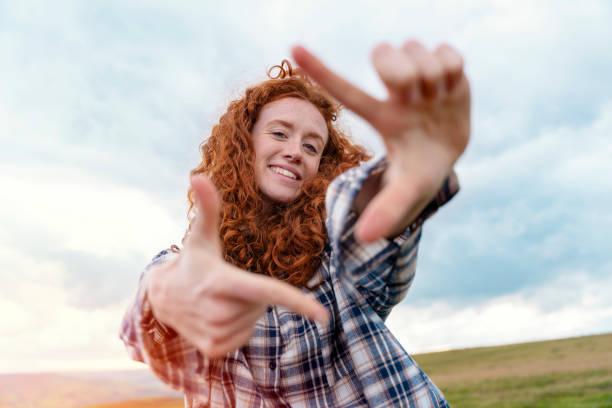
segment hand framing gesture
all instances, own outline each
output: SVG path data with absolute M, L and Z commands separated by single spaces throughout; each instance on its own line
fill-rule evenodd
M 370 202 L 361 215 L 355 231 L 356 237 L 362 241 L 367 242 L 399 233 L 413 221 L 437 192 L 467 145 L 470 131 L 470 97 L 469 84 L 464 74 L 462 57 L 449 45 L 441 45 L 432 52 L 416 41 L 407 41 L 397 50 L 386 44 L 377 45 L 372 54 L 373 64 L 389 92 L 389 98 L 383 101 L 375 99 L 330 70 L 318 59 L 302 47 L 293 47 L 293 57 L 305 72 L 341 103 L 369 122 L 380 134 L 387 150 L 389 165 L 384 175 L 383 186 Z
M 220 357 L 242 346 L 253 333 L 255 322 L 265 313 L 267 305 L 280 305 L 314 320 L 325 322 L 328 318 L 327 310 L 315 300 L 291 285 L 272 278 L 244 271 L 227 263 L 221 256 L 217 225 L 219 217 L 220 203 L 216 189 L 210 180 L 203 176 L 194 176 L 190 182 L 196 197 L 196 219 L 186 243 L 178 258 L 171 262 L 153 267 L 149 272 L 147 292 L 155 317 L 160 321 L 170 326 L 199 349 L 205 356 L 213 358 Z

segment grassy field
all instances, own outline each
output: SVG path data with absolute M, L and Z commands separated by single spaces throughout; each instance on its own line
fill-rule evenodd
M 612 407 L 612 334 L 492 347 L 478 348 L 417 355 L 413 357 L 444 393 L 453 408 L 483 408 L 487 407 L 506 408 L 524 407 L 535 408 L 579 408 Z
M 590 408 L 612 407 L 612 334 L 558 340 L 469 349 L 417 355 L 413 357 L 443 391 L 453 408 Z M 90 406 L 86 408 L 183 408 L 183 399 L 162 398 L 158 399 L 134 400 L 111 404 Z
M 108 404 L 88 406 L 87 408 L 183 408 L 184 404 L 183 399 L 169 398 L 154 398 L 148 399 L 131 400 Z

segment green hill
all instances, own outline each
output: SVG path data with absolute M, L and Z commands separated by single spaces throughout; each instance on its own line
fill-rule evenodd
M 417 355 L 413 357 L 444 393 L 453 408 L 482 408 L 486 407 L 505 408 L 523 407 L 536 408 L 570 408 L 612 407 L 612 334 L 605 334 L 567 339 L 468 349 Z

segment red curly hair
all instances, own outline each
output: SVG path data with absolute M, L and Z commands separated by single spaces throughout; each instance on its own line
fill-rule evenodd
M 334 124 L 341 108 L 326 93 L 298 71 L 293 69 L 286 59 L 279 65 L 275 65 L 268 70 L 268 80 L 247 89 L 243 97 L 230 103 L 227 110 L 214 127 L 210 137 L 200 145 L 202 160 L 190 175 L 203 174 L 209 177 L 219 191 L 222 210 L 219 232 L 226 261 L 248 271 L 268 275 L 298 286 L 306 286 L 320 265 L 324 250 L 328 239 L 325 224 L 326 213 L 324 200 L 328 185 L 336 176 L 370 158 L 363 147 L 352 143 Z M 313 104 L 323 116 L 327 125 L 329 140 L 322 154 L 317 175 L 302 187 L 302 193 L 294 200 L 287 203 L 273 202 L 262 194 L 255 181 L 253 166 L 255 155 L 251 136 L 251 132 L 261 109 L 265 104 L 287 97 L 301 98 Z M 194 211 L 193 190 L 188 191 L 190 225 L 187 234 L 193 221 Z

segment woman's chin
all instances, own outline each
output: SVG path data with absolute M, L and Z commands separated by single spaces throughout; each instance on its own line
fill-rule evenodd
M 264 196 L 271 201 L 281 204 L 289 203 L 293 201 L 299 197 L 300 191 L 298 190 L 293 190 L 287 191 L 283 190 L 262 191 Z

